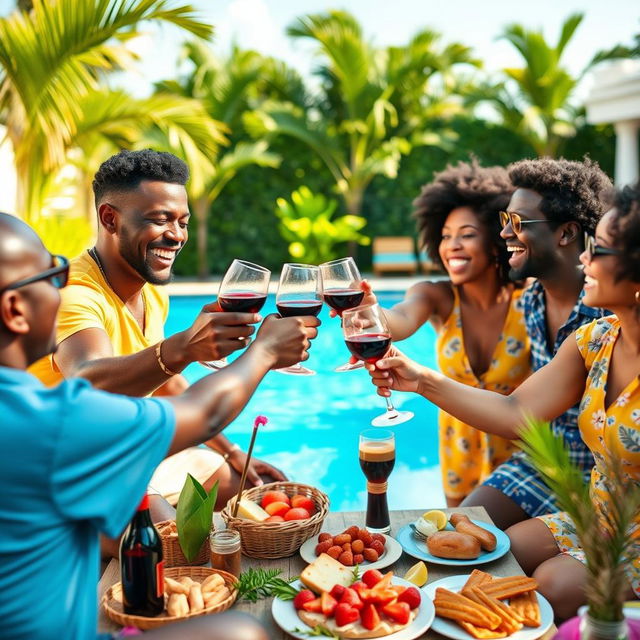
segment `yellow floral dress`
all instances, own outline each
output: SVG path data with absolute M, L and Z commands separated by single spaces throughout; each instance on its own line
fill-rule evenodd
M 580 328 L 576 333 L 577 344 L 588 371 L 586 385 L 580 406 L 578 424 L 582 438 L 594 455 L 595 465 L 592 471 L 590 489 L 592 500 L 599 514 L 606 513 L 608 508 L 608 499 L 600 467 L 611 448 L 615 449 L 626 473 L 637 482 L 640 482 L 640 376 L 636 376 L 609 406 L 605 409 L 605 397 L 609 365 L 614 345 L 620 332 L 620 323 L 616 316 L 609 316 L 594 321 Z M 552 532 L 561 553 L 565 553 L 585 563 L 585 556 L 577 538 L 574 524 L 565 512 L 539 516 Z M 636 595 L 640 598 L 640 542 L 637 537 L 630 556 L 627 574 Z M 640 524 L 637 520 L 635 527 L 636 533 Z
M 467 385 L 507 394 L 514 390 L 530 373 L 530 355 L 529 342 L 524 320 L 521 298 L 523 292 L 520 288 L 513 291 L 503 329 L 495 348 L 489 368 L 480 378 L 475 375 L 470 365 L 465 351 L 461 319 L 459 294 L 457 288 L 453 286 L 454 302 L 452 311 L 440 331 L 436 343 L 438 365 L 443 374 Z M 444 489 L 447 498 L 463 499 L 500 464 L 506 460 L 516 448 L 512 441 L 484 433 L 464 423 L 445 412 L 439 411 L 439 453 Z

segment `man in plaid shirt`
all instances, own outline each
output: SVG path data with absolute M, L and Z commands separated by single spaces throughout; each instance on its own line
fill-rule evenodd
M 593 233 L 604 208 L 600 197 L 612 186 L 607 176 L 592 161 L 576 162 L 544 158 L 517 162 L 510 167 L 509 174 L 515 189 L 507 211 L 501 214 L 503 225 L 502 236 L 510 253 L 510 276 L 513 280 L 536 279 L 523 295 L 524 314 L 531 345 L 532 368 L 537 370 L 549 362 L 567 336 L 581 326 L 605 314 L 605 310 L 590 308 L 583 304 L 583 275 L 578 258 L 583 249 L 583 232 Z M 517 451 L 465 499 L 461 506 L 483 505 L 495 523 L 503 529 L 528 518 L 559 510 L 554 497 L 521 451 Z M 562 435 L 571 452 L 572 459 L 583 467 L 586 481 L 593 466 L 593 457 L 582 440 L 577 426 L 578 404 L 552 422 L 554 433 Z

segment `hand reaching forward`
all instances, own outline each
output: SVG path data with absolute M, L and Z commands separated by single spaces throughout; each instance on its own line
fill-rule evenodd
M 373 384 L 378 387 L 378 394 L 382 396 L 389 396 L 392 390 L 420 393 L 421 375 L 425 368 L 409 358 L 392 345 L 385 357 L 374 364 L 367 365 Z
M 298 316 L 286 318 L 282 318 L 277 314 L 271 314 L 263 321 L 255 339 L 255 345 L 259 345 L 266 351 L 267 357 L 273 360 L 272 369 L 287 367 L 308 359 L 309 355 L 310 341 L 317 336 L 317 328 L 321 323 L 315 316 Z
M 360 283 L 360 289 L 364 292 L 364 296 L 359 306 L 369 305 L 378 303 L 377 298 L 373 292 L 371 287 L 367 280 L 362 280 Z M 330 309 L 330 317 L 336 317 L 338 314 L 334 309 Z

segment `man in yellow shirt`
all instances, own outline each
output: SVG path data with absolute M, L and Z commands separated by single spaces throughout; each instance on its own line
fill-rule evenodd
M 47 385 L 54 385 L 62 379 L 77 376 L 89 379 L 96 388 L 132 396 L 175 395 L 189 386 L 180 373 L 191 362 L 216 360 L 246 346 L 260 317 L 256 314 L 220 312 L 216 303 L 205 305 L 190 328 L 164 339 L 163 328 L 168 312 L 168 296 L 160 286 L 170 281 L 175 258 L 186 242 L 190 217 L 185 186 L 189 174 L 186 164 L 171 154 L 146 150 L 135 152 L 123 151 L 104 162 L 95 177 L 93 185 L 98 216 L 98 236 L 96 246 L 72 261 L 68 285 L 63 291 L 58 323 L 56 352 L 34 364 L 29 370 Z M 236 492 L 246 454 L 220 434 L 206 443 L 210 448 L 189 449 L 162 462 L 150 484 L 175 504 L 188 470 L 208 488 L 219 480 L 218 509 Z M 265 462 L 254 460 L 247 479 L 253 484 L 262 484 L 261 474 L 269 481 L 287 479 L 280 471 Z

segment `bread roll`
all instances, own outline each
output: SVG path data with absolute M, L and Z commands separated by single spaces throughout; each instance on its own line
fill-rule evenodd
M 202 610 L 205 606 L 200 584 L 195 582 L 190 588 L 188 600 L 190 611 L 192 613 Z
M 481 549 L 479 541 L 473 536 L 455 531 L 446 531 L 442 530 L 432 534 L 426 541 L 427 547 L 430 553 L 436 557 L 458 559 L 476 559 L 480 554 Z
M 169 597 L 166 608 L 169 616 L 184 616 L 188 614 L 190 610 L 186 595 L 179 593 L 172 593 Z
M 482 549 L 488 552 L 494 551 L 497 545 L 497 540 L 494 534 L 486 529 L 473 523 L 465 514 L 455 513 L 450 516 L 450 522 L 455 528 L 457 532 L 467 534 L 472 536 L 478 540 Z

